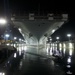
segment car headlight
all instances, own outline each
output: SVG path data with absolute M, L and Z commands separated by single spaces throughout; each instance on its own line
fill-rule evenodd
M 0 75 L 5 75 L 5 73 L 0 72 Z

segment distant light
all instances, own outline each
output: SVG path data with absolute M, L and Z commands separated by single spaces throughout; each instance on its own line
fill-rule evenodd
M 22 34 L 23 36 L 25 35 L 23 34 Z
M 55 31 L 55 29 L 53 29 L 52 32 L 53 34 Z
M 62 46 L 61 42 L 59 45 L 60 49 Z
M 2 74 L 5 75 L 5 73 Z
M 9 46 L 11 44 L 8 43 L 5 45 Z
M 7 62 L 10 63 L 10 61 Z
M 69 43 L 69 48 L 73 48 L 73 47 L 72 43 Z
M 16 47 L 16 44 L 13 44 L 14 47 Z
M 13 46 L 13 44 L 10 45 Z
M 71 37 L 71 34 L 67 34 L 67 37 Z
M 0 20 L 0 24 L 6 24 L 7 22 L 5 19 L 1 18 Z
M 71 63 L 71 58 L 70 56 L 67 60 L 68 63 Z
M 19 41 L 21 41 L 21 38 L 19 38 Z
M 0 71 L 0 75 L 5 75 L 5 73 L 1 73 Z
M 0 75 L 3 75 L 3 73 L 0 73 Z
M 67 73 L 67 74 L 71 75 L 73 73 L 69 71 L 65 73 Z
M 17 56 L 15 52 L 14 54 L 14 58 L 18 57 Z
M 52 41 L 51 37 L 50 40 L 51 41 Z
M 72 53 L 72 49 L 69 50 L 69 54 L 71 57 Z
M 8 38 L 10 35 L 9 34 L 6 34 L 4 35 Z
M 59 50 L 61 51 L 62 49 L 60 46 Z
M 63 51 L 65 55 L 66 49 L 67 48 L 63 48 Z
M 57 41 L 59 38 L 60 37 L 56 37 Z
M 18 37 L 14 37 L 14 40 L 18 39 L 16 38 Z
M 17 29 L 21 32 L 22 31 L 21 28 L 19 28 Z
M 66 48 L 66 44 L 64 42 L 63 47 Z
M 24 50 L 27 50 L 27 46 L 24 46 Z
M 68 65 L 67 64 L 67 68 L 70 68 L 72 66 Z

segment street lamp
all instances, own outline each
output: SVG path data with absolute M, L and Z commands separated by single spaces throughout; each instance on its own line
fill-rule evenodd
M 5 19 L 1 18 L 0 19 L 0 24 L 4 25 L 5 23 L 6 25 L 7 21 Z
M 52 32 L 53 34 L 55 31 L 55 29 L 53 29 Z
M 21 42 L 21 38 L 19 38 L 20 43 Z
M 52 42 L 52 38 L 50 38 L 50 44 Z
M 16 38 L 18 37 L 14 37 L 14 40 L 18 39 Z
M 5 38 L 9 38 L 11 36 L 9 34 L 5 34 Z
M 7 42 L 6 39 L 7 41 L 10 36 L 9 34 L 5 34 L 5 42 Z
M 59 40 L 59 37 L 56 37 L 57 41 Z
M 69 42 L 70 40 L 71 34 L 67 34 L 67 37 L 69 38 Z

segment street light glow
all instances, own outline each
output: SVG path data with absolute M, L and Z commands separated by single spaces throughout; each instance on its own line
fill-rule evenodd
M 71 59 L 70 56 L 67 60 L 68 63 L 71 63 Z
M 52 38 L 50 38 L 50 41 L 52 41 Z
M 7 22 L 5 19 L 1 18 L 0 20 L 0 24 L 6 24 Z
M 14 40 L 18 39 L 16 38 L 18 37 L 14 37 Z
M 21 32 L 22 31 L 21 28 L 19 28 L 17 29 Z
M 21 41 L 21 38 L 19 38 L 19 41 Z
M 52 32 L 53 34 L 55 31 L 55 29 L 53 29 Z
M 4 35 L 8 38 L 10 35 L 8 34 Z
M 22 34 L 23 36 L 25 35 L 23 34 Z
M 67 34 L 67 37 L 71 37 L 71 34 Z
M 60 37 L 56 37 L 57 41 L 59 38 Z
M 71 34 L 67 34 L 67 36 L 69 39 L 70 42 L 70 38 L 72 35 Z

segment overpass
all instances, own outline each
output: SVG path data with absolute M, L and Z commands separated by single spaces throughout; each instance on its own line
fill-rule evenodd
M 26 75 L 24 74 L 28 75 L 33 74 L 33 75 L 37 73 L 38 75 L 42 74 L 40 75 L 57 75 L 55 74 L 60 75 L 71 74 L 73 73 L 69 71 L 71 70 L 63 70 L 62 67 L 66 68 L 67 66 L 67 69 L 71 67 L 72 66 L 74 65 L 71 65 L 71 58 L 72 54 L 74 51 L 74 45 L 75 45 L 74 43 L 66 42 L 57 42 L 47 43 L 47 40 L 51 35 L 52 34 L 58 29 L 65 23 L 68 21 L 68 15 L 66 14 L 57 15 L 53 14 L 49 14 L 46 16 L 39 16 L 32 14 L 30 14 L 26 16 L 19 16 L 13 15 L 11 19 L 11 24 L 17 28 L 18 28 L 19 32 L 21 33 L 25 40 L 25 42 L 21 40 L 20 41 L 16 43 L 14 42 L 15 43 L 10 45 L 13 46 L 17 48 L 17 51 L 10 57 L 5 64 L 5 66 L 2 66 L 6 68 L 6 71 L 2 70 L 0 71 L 0 75 Z M 58 57 L 55 57 L 56 56 L 58 55 L 58 54 L 58 50 L 60 53 L 59 59 Z M 68 52 L 69 55 L 66 56 L 70 56 L 69 57 L 65 57 Z M 54 51 L 57 51 L 57 53 L 55 54 L 55 56 L 53 54 L 56 52 Z M 10 50 L 11 48 L 8 44 L 6 45 L 10 47 Z M 60 59 L 62 58 L 63 56 L 63 59 Z
M 68 18 L 68 14 L 56 14 L 58 15 L 54 14 L 49 14 L 45 16 L 40 16 L 33 14 L 35 13 L 30 13 L 29 15 L 23 16 L 19 16 L 13 15 L 11 18 L 11 22 L 14 26 L 18 28 L 19 32 L 21 33 L 24 38 L 26 42 L 26 44 L 31 45 L 37 45 L 35 46 L 41 45 L 45 45 L 46 42 L 48 37 L 50 37 L 51 33 L 52 34 L 58 29 L 66 22 L 67 22 Z

